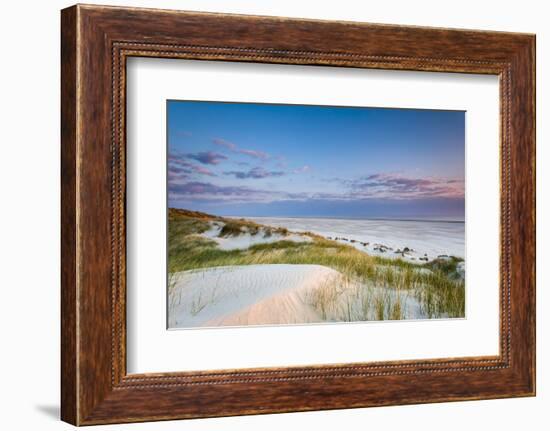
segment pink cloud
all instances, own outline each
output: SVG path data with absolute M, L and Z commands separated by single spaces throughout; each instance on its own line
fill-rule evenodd
M 427 197 L 436 197 L 457 198 L 464 197 L 464 180 L 435 177 L 415 178 L 399 174 L 387 173 L 382 173 L 370 175 L 348 183 L 357 197 L 367 197 L 386 198 L 405 199 Z
M 271 177 L 279 177 L 285 175 L 285 173 L 281 171 L 269 171 L 261 167 L 256 167 L 245 172 L 243 171 L 234 171 L 224 172 L 225 175 L 231 175 L 239 179 L 261 179 Z
M 186 157 L 193 159 L 203 164 L 218 165 L 221 161 L 229 159 L 228 157 L 222 154 L 210 151 L 202 152 L 190 154 L 186 154 Z
M 210 176 L 216 176 L 216 174 L 209 169 L 203 166 L 195 164 L 189 161 L 183 157 L 172 154 L 169 154 L 168 159 L 168 176 L 170 180 L 175 179 L 180 179 L 187 178 L 191 174 L 198 174 Z
M 214 138 L 212 141 L 214 144 L 225 148 L 235 153 L 239 154 L 243 154 L 257 159 L 266 160 L 270 159 L 272 157 L 268 153 L 258 150 L 247 149 L 241 148 L 235 144 L 229 141 L 225 140 L 221 138 Z

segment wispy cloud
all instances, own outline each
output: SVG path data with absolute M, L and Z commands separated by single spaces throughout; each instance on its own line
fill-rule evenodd
M 241 195 L 249 193 L 253 190 L 248 187 L 240 186 L 221 186 L 206 182 L 191 181 L 183 184 L 174 184 L 170 186 L 170 192 L 175 194 L 184 195 L 202 195 L 206 194 L 211 195 Z
M 239 149 L 238 151 L 239 153 L 247 155 L 251 157 L 259 159 L 266 160 L 270 158 L 270 155 L 262 151 L 256 150 L 243 149 Z
M 216 176 L 214 172 L 204 166 L 197 165 L 187 160 L 184 156 L 174 154 L 170 153 L 168 157 L 168 176 L 169 180 L 182 179 L 186 178 L 192 174 L 196 174 L 210 176 Z
M 215 138 L 211 140 L 214 144 L 227 149 L 232 152 L 239 154 L 243 154 L 257 159 L 263 160 L 267 160 L 271 158 L 271 155 L 265 152 L 259 150 L 255 150 L 242 148 L 231 142 L 221 138 Z
M 217 185 L 209 182 L 193 181 L 182 183 L 170 183 L 169 188 L 169 199 L 174 202 L 183 201 L 220 201 L 237 203 L 240 202 L 269 202 L 285 198 L 287 193 L 276 192 L 269 190 L 258 189 L 245 186 L 227 186 Z
M 222 154 L 210 151 L 205 152 L 191 153 L 184 155 L 189 158 L 197 161 L 203 164 L 213 165 L 217 165 L 224 160 L 228 160 L 228 157 Z
M 238 179 L 261 179 L 271 177 L 280 177 L 286 174 L 281 171 L 269 171 L 261 167 L 256 167 L 246 171 L 230 171 L 224 172 L 225 175 L 229 175 L 233 176 Z
M 293 170 L 293 173 L 296 174 L 305 173 L 310 171 L 311 169 L 309 165 L 305 165 L 301 167 Z
M 238 149 L 237 148 L 236 144 L 233 143 L 220 138 L 216 138 L 212 139 L 212 142 L 217 145 L 228 149 L 232 151 L 236 151 Z
M 464 181 L 459 179 L 454 179 L 435 177 L 418 178 L 405 176 L 401 174 L 385 173 L 379 173 L 366 176 L 356 180 L 344 180 L 350 187 L 356 197 L 392 198 L 395 199 L 407 199 L 437 197 L 444 197 L 453 198 L 464 197 Z

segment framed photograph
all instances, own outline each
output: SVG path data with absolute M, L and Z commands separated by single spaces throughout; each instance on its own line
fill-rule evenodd
M 62 10 L 62 287 L 62 420 L 82 425 L 528 396 L 535 395 L 535 35 L 81 5 Z
M 464 201 L 465 111 L 263 104 L 169 100 L 167 105 L 168 149 L 168 329 L 203 327 L 357 322 L 413 319 L 465 318 L 465 259 Z M 231 140 L 211 136 L 228 136 Z

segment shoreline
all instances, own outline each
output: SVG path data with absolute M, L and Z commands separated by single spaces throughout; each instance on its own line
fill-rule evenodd
M 352 246 L 371 256 L 378 256 L 390 258 L 402 257 L 408 260 L 426 262 L 442 257 L 454 256 L 463 259 L 465 258 L 465 223 L 435 222 L 426 221 L 419 223 L 414 221 L 361 219 L 297 218 L 269 217 L 259 217 L 246 219 L 261 224 L 285 228 L 292 232 L 300 233 L 311 232 L 327 239 Z
M 401 219 L 395 218 L 357 217 L 343 217 L 321 216 L 308 217 L 306 216 L 236 216 L 223 216 L 221 217 L 232 218 L 259 219 L 263 218 L 294 219 L 302 220 L 303 219 L 320 220 L 324 220 L 369 221 L 393 221 L 431 223 L 449 223 L 466 224 L 466 220 L 443 220 L 421 219 Z
M 260 219 L 297 219 L 328 220 L 361 221 L 379 221 L 402 222 L 415 222 L 438 223 L 466 224 L 465 220 L 452 220 L 430 219 L 416 219 L 410 218 L 406 219 L 381 217 L 382 218 L 370 217 L 353 217 L 321 216 L 253 216 L 231 215 L 220 215 L 220 217 L 232 219 L 245 219 L 249 220 Z

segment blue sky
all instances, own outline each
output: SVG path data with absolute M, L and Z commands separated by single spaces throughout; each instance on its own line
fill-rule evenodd
M 168 101 L 168 206 L 203 211 L 220 215 L 425 218 L 439 218 L 464 219 L 464 201 L 465 113 L 460 111 L 421 110 L 207 102 Z

